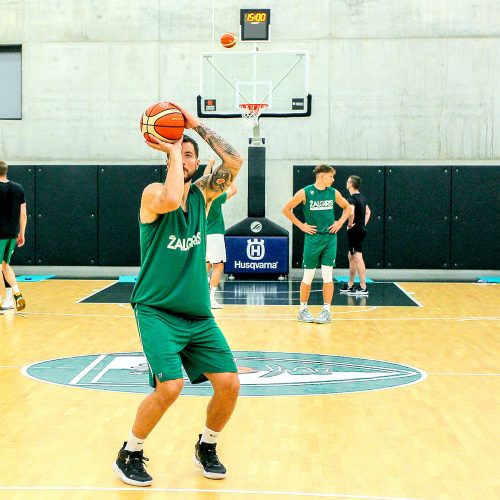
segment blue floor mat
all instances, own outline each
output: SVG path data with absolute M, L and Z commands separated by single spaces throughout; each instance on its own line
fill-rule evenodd
M 484 277 L 479 277 L 477 278 L 478 282 L 483 283 L 500 283 L 500 277 L 493 277 L 488 276 Z
M 119 282 L 124 283 L 135 283 L 137 278 L 137 276 L 120 276 L 119 278 Z
M 349 279 L 349 276 L 337 276 L 336 278 L 335 276 L 335 281 L 342 283 L 348 283 Z M 369 278 L 366 278 L 366 283 L 374 283 L 374 281 Z M 359 277 L 356 276 L 354 280 L 354 283 L 358 283 L 360 282 Z
M 55 277 L 55 275 L 24 275 L 20 276 L 17 276 L 16 279 L 19 282 L 38 282 L 47 280 Z

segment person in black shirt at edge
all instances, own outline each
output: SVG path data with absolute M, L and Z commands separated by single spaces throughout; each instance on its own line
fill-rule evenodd
M 25 230 L 27 221 L 25 193 L 23 187 L 19 184 L 8 180 L 7 177 L 8 166 L 6 162 L 0 160 L 0 258 L 2 262 L 2 270 L 3 276 L 0 280 L 0 310 L 12 308 L 3 299 L 5 291 L 4 278 L 12 289 L 16 310 L 19 311 L 25 308 L 26 303 L 19 289 L 16 279 L 15 274 L 10 265 L 10 261 L 16 245 L 19 247 L 23 246 L 25 242 Z
M 348 254 L 349 262 L 349 282 L 344 284 L 340 291 L 342 293 L 346 293 L 350 295 L 368 295 L 366 283 L 366 269 L 362 253 L 362 243 L 367 234 L 366 227 L 371 214 L 366 198 L 359 190 L 361 183 L 361 177 L 354 175 L 350 175 L 347 181 L 346 187 L 351 195 L 346 199 L 352 207 L 352 211 L 348 221 L 347 230 L 348 242 L 349 250 Z M 356 273 L 359 275 L 360 285 L 354 287 L 354 281 Z

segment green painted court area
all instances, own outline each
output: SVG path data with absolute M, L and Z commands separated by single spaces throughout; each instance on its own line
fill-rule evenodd
M 221 283 L 217 295 L 219 302 L 228 305 L 299 305 L 299 297 L 300 281 L 226 281 Z M 418 303 L 397 284 L 390 282 L 377 282 L 368 284 L 369 296 L 351 296 L 340 293 L 341 283 L 335 283 L 335 293 L 332 302 L 334 306 L 404 306 L 419 307 Z M 134 284 L 127 282 L 118 282 L 82 300 L 81 303 L 128 303 Z M 322 283 L 314 281 L 312 287 L 309 303 L 311 305 L 322 305 Z

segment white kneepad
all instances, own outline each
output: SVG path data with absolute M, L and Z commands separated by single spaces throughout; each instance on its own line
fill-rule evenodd
M 333 266 L 326 266 L 322 265 L 321 267 L 323 282 L 325 283 L 329 283 L 333 281 Z
M 302 280 L 302 282 L 308 285 L 311 285 L 314 278 L 315 272 L 317 270 L 313 269 L 304 269 L 304 274 Z

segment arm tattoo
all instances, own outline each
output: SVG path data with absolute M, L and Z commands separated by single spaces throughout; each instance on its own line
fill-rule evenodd
M 210 177 L 209 183 L 209 187 L 212 191 L 216 192 L 221 193 L 227 190 L 231 184 L 234 176 L 231 171 L 222 164 Z
M 237 151 L 226 140 L 203 124 L 201 124 L 194 128 L 194 129 L 209 145 L 222 160 L 222 164 L 210 174 L 199 179 L 196 184 L 205 194 L 206 201 L 210 202 L 228 189 L 241 167 L 242 161 L 241 157 Z
M 227 141 L 218 134 L 207 127 L 203 124 L 201 124 L 194 128 L 194 129 L 210 146 L 223 160 L 228 159 L 231 157 L 235 158 L 239 158 L 240 155 L 238 153 Z
M 206 202 L 211 201 L 227 190 L 231 184 L 235 176 L 232 171 L 223 164 L 222 164 L 211 174 L 202 177 L 195 183 L 201 190 L 205 192 Z

